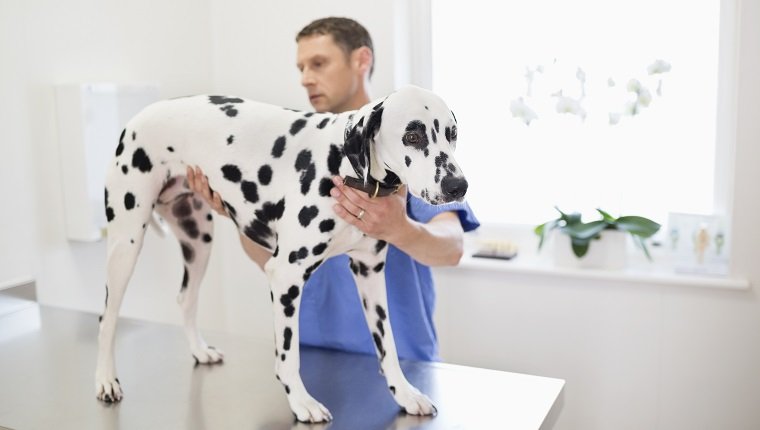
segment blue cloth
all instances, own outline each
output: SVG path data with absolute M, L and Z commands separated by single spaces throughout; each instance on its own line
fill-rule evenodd
M 365 319 L 362 306 L 346 254 L 327 259 L 307 282 L 303 292 L 300 314 L 300 340 L 302 344 L 375 355 L 375 346 Z M 430 361 L 439 361 L 437 337 L 433 322 L 435 292 L 430 268 L 417 262 L 394 246 L 389 245 L 385 268 L 389 314 L 399 357 L 403 359 Z M 408 194 L 407 203 L 407 213 L 411 219 L 425 223 L 439 213 L 453 211 L 457 213 L 464 231 L 469 231 L 478 227 L 479 223 L 467 203 L 456 203 L 434 206 Z

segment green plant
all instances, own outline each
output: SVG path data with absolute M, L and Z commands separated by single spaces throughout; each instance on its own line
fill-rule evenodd
M 648 259 L 652 260 L 644 240 L 655 234 L 660 229 L 661 225 L 647 218 L 636 216 L 622 216 L 616 219 L 602 209 L 597 209 L 602 219 L 586 223 L 582 222 L 580 213 L 575 212 L 570 214 L 565 213 L 555 206 L 556 210 L 560 213 L 559 217 L 537 226 L 533 231 L 540 237 L 539 244 L 539 251 L 550 231 L 557 229 L 570 237 L 572 249 L 575 255 L 580 258 L 586 254 L 592 240 L 599 238 L 602 231 L 607 230 L 615 230 L 627 232 L 631 235 L 637 245 L 641 247 Z

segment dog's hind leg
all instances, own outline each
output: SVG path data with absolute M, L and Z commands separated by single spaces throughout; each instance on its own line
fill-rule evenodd
M 151 214 L 154 194 L 148 185 L 140 187 L 135 183 L 133 190 L 141 189 L 141 195 L 124 190 L 120 182 L 106 188 L 106 213 L 109 220 L 107 242 L 107 272 L 105 310 L 100 320 L 96 374 L 96 395 L 98 399 L 108 402 L 115 402 L 121 400 L 122 396 L 121 386 L 116 374 L 114 351 L 114 341 L 119 312 L 129 280 L 133 272 L 143 241 L 146 226 Z M 111 191 L 111 201 L 109 204 L 109 191 Z
M 382 372 L 395 401 L 408 413 L 414 415 L 434 415 L 436 411 L 435 407 L 429 398 L 408 382 L 401 369 L 391 326 L 387 297 L 384 268 L 387 251 L 387 247 L 385 242 L 366 237 L 358 246 L 360 248 L 348 252 L 350 259 L 350 264 L 363 306 L 365 317 L 375 345 Z
M 223 360 L 223 352 L 206 344 L 197 327 L 197 310 L 200 285 L 206 270 L 210 254 L 213 230 L 213 218 L 210 207 L 200 198 L 196 196 L 184 185 L 184 181 L 175 180 L 171 182 L 176 185 L 166 187 L 159 197 L 159 203 L 156 208 L 157 212 L 167 221 L 180 244 L 184 262 L 184 270 L 181 288 L 177 299 L 183 313 L 185 331 L 191 352 L 197 364 L 207 364 L 218 363 Z

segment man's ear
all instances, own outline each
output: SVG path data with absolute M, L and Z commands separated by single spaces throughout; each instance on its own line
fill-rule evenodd
M 344 141 L 344 151 L 358 178 L 363 179 L 364 183 L 369 183 L 371 160 L 370 162 L 371 150 L 371 146 L 374 142 L 375 136 L 380 127 L 382 119 L 383 107 L 376 109 L 372 109 L 369 114 L 364 115 L 347 131 Z
M 374 61 L 374 57 L 372 52 L 367 46 L 363 46 L 354 50 L 352 54 L 352 59 L 355 63 L 358 70 L 360 70 L 363 76 L 368 76 L 371 69 Z

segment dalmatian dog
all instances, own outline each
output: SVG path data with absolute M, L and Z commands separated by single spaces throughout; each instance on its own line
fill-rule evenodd
M 190 190 L 184 177 L 187 166 L 199 165 L 207 175 L 210 186 L 226 199 L 223 203 L 240 232 L 273 254 L 265 268 L 274 312 L 276 376 L 283 385 L 290 407 L 300 422 L 331 421 L 330 412 L 307 392 L 299 374 L 299 307 L 303 285 L 326 258 L 347 252 L 383 373 L 393 398 L 408 414 L 429 415 L 437 412 L 431 400 L 408 382 L 400 367 L 389 318 L 384 271 L 387 243 L 369 237 L 334 214 L 331 176 L 344 176 L 348 185 L 367 191 L 371 196 L 391 194 L 403 183 L 411 193 L 434 205 L 463 200 L 468 184 L 452 155 L 457 139 L 457 122 L 452 112 L 437 95 L 410 85 L 354 111 L 338 114 L 301 112 L 234 97 L 218 96 L 195 96 L 163 101 L 148 106 L 126 125 L 106 177 L 105 208 L 108 221 L 106 302 L 100 322 L 96 378 L 96 397 L 106 402 L 121 401 L 123 394 L 114 363 L 114 337 L 120 306 L 154 212 L 164 219 L 179 241 L 184 261 L 184 272 L 178 299 L 191 352 L 198 364 L 221 363 L 224 353 L 205 343 L 196 325 L 199 285 L 206 269 L 212 242 L 213 220 L 210 207 Z

